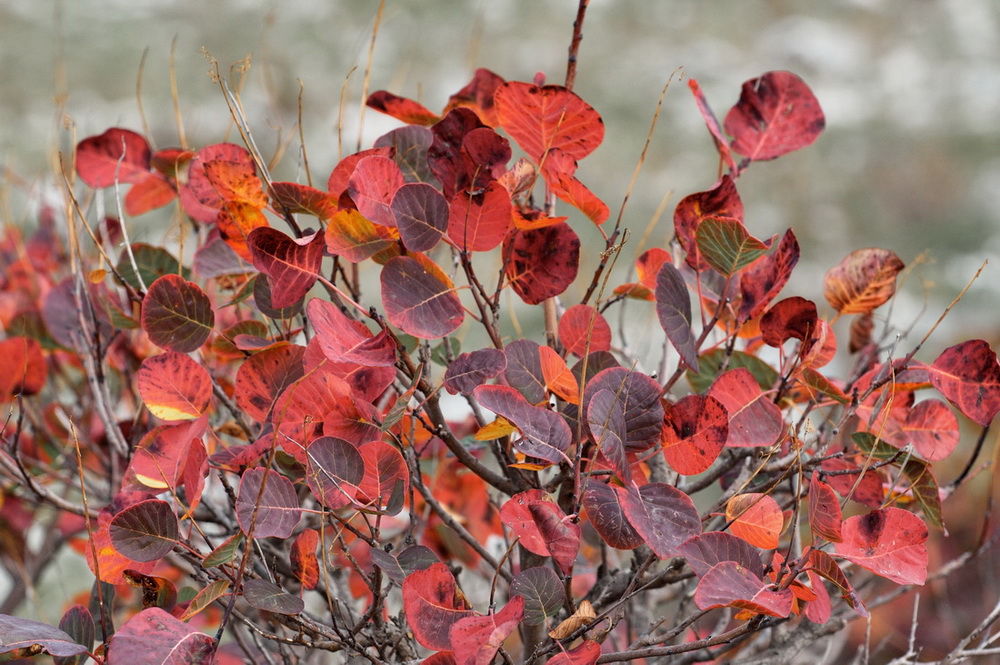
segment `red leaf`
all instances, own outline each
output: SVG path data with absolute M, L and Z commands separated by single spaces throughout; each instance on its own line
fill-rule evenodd
M 117 494 L 108 505 L 103 508 L 98 515 L 97 528 L 92 531 L 92 547 L 89 542 L 85 549 L 87 561 L 90 568 L 102 581 L 112 584 L 125 584 L 124 570 L 134 570 L 142 574 L 150 574 L 156 566 L 156 561 L 141 562 L 130 559 L 119 553 L 112 543 L 109 533 L 110 523 L 116 514 L 135 504 L 152 499 L 151 495 L 145 492 L 125 491 Z M 95 551 L 97 562 L 95 566 L 94 555 Z
M 924 585 L 928 564 L 928 552 L 925 544 L 928 537 L 927 527 L 920 518 L 906 510 L 890 507 L 844 520 L 842 530 L 843 542 L 836 544 L 836 554 L 876 574 L 901 584 Z
M 362 503 L 381 511 L 397 491 L 400 497 L 405 496 L 409 486 L 409 472 L 403 456 L 395 446 L 385 441 L 377 440 L 362 445 L 359 450 L 364 460 L 365 474 L 358 487 L 358 499 Z
M 305 348 L 297 345 L 282 345 L 260 351 L 245 360 L 237 371 L 234 394 L 237 405 L 256 421 L 265 422 L 269 416 L 274 403 L 284 389 L 302 377 L 304 373 L 302 363 Z
M 660 323 L 671 343 L 678 352 L 685 365 L 697 372 L 699 367 L 696 344 L 691 324 L 691 305 L 687 287 L 678 269 L 669 261 L 663 263 L 658 272 L 655 289 L 656 309 Z
M 301 517 L 301 510 L 295 489 L 290 480 L 270 469 L 254 468 L 244 472 L 240 480 L 236 504 L 236 516 L 242 531 L 249 536 L 252 526 L 254 538 L 266 538 L 271 537 L 286 538 L 290 537 Z
M 830 618 L 832 614 L 832 607 L 830 597 L 821 576 L 813 570 L 809 570 L 807 574 L 813 591 L 817 596 L 815 600 L 808 602 L 805 608 L 804 613 L 807 618 L 814 623 L 821 624 L 825 624 Z
M 191 420 L 197 418 L 206 412 L 211 401 L 212 389 L 212 380 L 207 370 L 190 357 L 176 352 L 165 353 L 145 359 L 137 373 L 137 385 L 140 396 L 152 414 L 161 419 L 168 421 Z
M 272 203 L 275 208 L 282 209 L 294 214 L 302 213 L 314 216 L 320 219 L 328 220 L 338 211 L 337 199 L 328 193 L 311 187 L 292 182 L 271 182 Z
M 341 256 L 353 263 L 358 263 L 392 249 L 396 244 L 396 231 L 388 227 L 377 225 L 367 219 L 356 209 L 346 209 L 338 212 L 330 219 L 325 231 L 326 246 L 329 253 Z
M 834 584 L 841 591 L 842 596 L 857 613 L 867 619 L 870 615 L 866 607 L 854 590 L 846 576 L 832 556 L 824 551 L 813 549 L 809 555 L 809 564 L 816 573 Z
M 781 410 L 761 390 L 755 378 L 746 368 L 737 368 L 725 372 L 718 377 L 709 389 L 707 395 L 716 399 L 725 407 L 729 415 L 729 434 L 726 445 L 733 447 L 769 446 L 775 443 L 784 430 Z
M 884 491 L 881 478 L 877 471 L 869 470 L 865 472 L 860 483 L 856 482 L 862 468 L 843 459 L 832 458 L 823 461 L 819 467 L 824 471 L 857 471 L 853 473 L 828 476 L 826 480 L 840 496 L 851 499 L 872 508 L 880 507 L 884 499 Z
M 84 139 L 77 145 L 76 156 L 76 170 L 82 180 L 89 186 L 95 189 L 112 186 L 117 181 L 121 183 L 137 183 L 144 179 L 150 172 L 151 151 L 145 138 L 133 131 L 112 127 L 100 135 Z
M 447 200 L 451 200 L 460 192 L 473 193 L 484 188 L 499 175 L 492 172 L 492 168 L 482 172 L 473 164 L 468 150 L 464 150 L 466 137 L 477 130 L 488 129 L 474 112 L 468 109 L 456 108 L 450 112 L 432 128 L 433 139 L 427 151 L 427 161 L 430 170 L 442 185 L 442 191 Z
M 240 146 L 229 143 L 221 143 L 207 146 L 199 150 L 189 164 L 187 183 L 180 189 L 180 199 L 185 212 L 193 219 L 202 223 L 209 224 L 215 221 L 219 210 L 225 200 L 213 184 L 206 171 L 206 165 L 213 162 L 228 163 L 234 168 L 245 174 L 254 174 L 256 169 L 253 159 L 247 150 Z
M 663 483 L 649 483 L 637 489 L 614 486 L 613 488 L 618 495 L 628 520 L 654 553 L 664 560 L 677 555 L 679 546 L 688 539 L 701 533 L 701 521 L 697 509 L 688 495 L 676 488 Z
M 499 649 L 507 638 L 518 626 L 524 615 L 524 597 L 515 595 L 503 609 L 494 614 L 483 616 L 470 616 L 459 620 L 450 626 L 449 634 L 457 665 L 490 665 Z
M 21 394 L 26 396 L 38 393 L 44 385 L 47 377 L 47 367 L 40 342 L 27 337 L 11 337 L 0 342 L 0 401 L 11 395 Z
M 765 584 L 757 575 L 733 561 L 724 561 L 717 564 L 702 577 L 694 596 L 696 605 L 703 610 L 719 607 L 730 606 L 769 616 L 786 617 L 791 613 L 793 598 L 791 590 L 772 591 L 769 584 Z
M 381 274 L 382 299 L 388 321 L 406 333 L 422 339 L 437 339 L 453 333 L 461 324 L 464 318 L 464 311 L 460 300 L 449 278 L 434 264 L 426 259 L 422 261 L 412 256 L 393 258 L 386 263 Z
M 897 275 L 904 269 L 904 264 L 895 253 L 889 250 L 874 248 L 854 250 L 836 266 L 830 269 L 824 277 L 824 295 L 832 307 L 842 314 L 868 314 L 889 300 L 895 293 Z
M 313 441 L 307 448 L 308 460 L 306 474 L 306 480 L 314 496 L 327 508 L 334 510 L 353 504 L 360 485 L 365 477 L 366 466 L 364 458 L 356 446 L 349 442 L 336 437 L 324 436 Z
M 521 431 L 522 437 L 513 444 L 522 453 L 554 463 L 566 460 L 565 452 L 572 442 L 572 434 L 564 419 L 558 414 L 548 410 L 528 403 L 516 389 L 505 386 L 482 385 L 475 389 L 474 394 L 476 398 L 483 407 L 503 417 L 516 426 Z
M 709 266 L 699 255 L 696 239 L 697 228 L 706 217 L 724 217 L 742 220 L 744 215 L 744 209 L 732 178 L 724 174 L 717 184 L 710 190 L 689 195 L 680 201 L 675 210 L 674 217 L 675 233 L 685 251 L 687 264 L 695 270 L 702 270 Z
M 506 189 L 497 181 L 493 181 L 480 193 L 470 194 L 464 190 L 457 193 L 449 204 L 448 236 L 461 251 L 489 251 L 498 246 L 505 238 L 513 222 L 510 197 Z
M 593 640 L 586 640 L 578 646 L 572 649 L 560 653 L 548 660 L 546 665 L 596 665 L 601 653 L 601 648 L 599 643 Z
M 580 210 L 595 224 L 600 225 L 609 219 L 610 212 L 608 206 L 574 176 L 578 162 L 559 149 L 551 149 L 547 154 L 541 168 L 542 174 L 552 193 L 562 200 Z
M 170 505 L 164 501 L 153 499 L 146 499 L 128 506 L 115 514 L 109 524 L 108 532 L 112 545 L 123 557 L 141 562 L 151 562 L 159 560 L 173 549 L 177 542 L 179 536 L 177 519 Z
M 957 417 L 941 400 L 929 399 L 921 402 L 908 411 L 902 430 L 914 447 L 917 454 L 924 459 L 930 461 L 940 461 L 952 453 L 960 441 L 960 432 Z
M 538 304 L 549 298 L 562 294 L 576 278 L 579 265 L 580 239 L 566 223 L 560 223 L 529 231 L 515 230 L 504 243 L 505 271 L 513 289 L 527 305 Z
M 143 437 L 136 448 L 130 461 L 123 487 L 128 483 L 134 483 L 134 489 L 141 490 L 151 489 L 161 491 L 165 489 L 176 490 L 182 478 L 186 463 L 191 453 L 192 443 L 204 435 L 208 424 L 207 415 L 179 425 L 165 425 L 154 428 Z
M 223 204 L 216 219 L 216 223 L 220 236 L 233 251 L 242 259 L 248 262 L 252 262 L 252 255 L 248 243 L 248 237 L 254 229 L 269 226 L 268 222 L 261 210 L 249 204 L 241 202 L 228 202 Z
M 143 610 L 123 624 L 109 641 L 106 661 L 107 665 L 186 665 L 210 663 L 214 657 L 216 646 L 215 640 L 173 617 L 162 609 L 154 607 Z
M 717 564 L 724 561 L 732 561 L 747 569 L 759 578 L 764 578 L 765 569 L 757 550 L 744 540 L 726 532 L 712 531 L 691 538 L 678 547 L 678 552 L 699 578 L 703 577 Z
M 403 604 L 409 626 L 417 642 L 429 649 L 440 651 L 447 651 L 452 649 L 449 632 L 452 626 L 460 620 L 473 615 L 465 606 L 464 602 L 458 599 L 455 579 L 446 565 L 442 563 L 435 563 L 428 568 L 410 573 L 403 582 L 402 588 Z
M 663 453 L 670 467 L 682 475 L 696 475 L 708 469 L 717 458 L 726 444 L 729 432 L 728 413 L 722 403 L 713 397 L 694 394 L 687 396 L 665 409 L 663 424 Z
M 388 157 L 392 156 L 392 147 L 378 147 L 361 151 L 343 158 L 332 171 L 327 183 L 327 188 L 332 199 L 337 200 L 347 191 L 350 178 L 353 174 L 358 162 L 367 157 L 377 155 Z
M 740 279 L 741 300 L 739 310 L 740 321 L 747 321 L 757 317 L 783 289 L 799 259 L 800 249 L 794 234 L 790 228 L 785 234 L 775 250 L 768 255 L 759 259 L 742 271 Z
M 224 202 L 238 202 L 248 204 L 258 209 L 266 208 L 268 201 L 267 196 L 262 190 L 262 183 L 256 174 L 256 168 L 254 162 L 235 162 L 224 160 L 209 160 L 204 162 L 204 173 L 209 182 Z
M 130 216 L 137 216 L 149 211 L 166 205 L 175 199 L 177 195 L 175 186 L 159 173 L 150 173 L 143 178 L 136 181 L 124 198 L 125 212 Z
M 552 149 L 559 149 L 574 160 L 581 160 L 589 154 L 602 142 L 604 135 L 604 124 L 599 114 L 578 96 L 562 86 L 551 85 L 542 87 L 521 82 L 508 81 L 497 89 L 494 96 L 499 124 L 508 133 L 536 164 L 542 164 L 547 152 Z
M 568 352 L 582 358 L 592 352 L 599 351 L 609 351 L 611 347 L 612 333 L 609 325 L 604 317 L 592 306 L 579 304 L 571 307 L 559 318 L 558 327 L 559 339 Z
M 583 505 L 592 525 L 608 545 L 616 549 L 627 550 L 634 549 L 645 542 L 643 538 L 629 522 L 622 505 L 624 494 L 616 491 L 616 487 L 592 478 L 587 484 L 583 499 Z
M 734 535 L 761 549 L 774 549 L 778 546 L 779 540 L 784 524 L 784 520 L 781 509 L 773 498 L 767 495 L 758 493 L 745 493 L 731 497 L 726 507 L 726 519 L 731 521 L 730 530 Z
M 767 73 L 759 78 L 746 81 L 743 85 L 739 102 L 727 114 L 724 125 L 726 130 L 733 138 L 732 149 L 751 160 L 770 160 L 813 143 L 825 126 L 825 118 L 818 101 L 809 88 L 800 78 L 789 72 L 777 71 Z
M 364 323 L 347 317 L 336 305 L 318 298 L 312 298 L 306 308 L 310 322 L 313 326 L 320 346 L 328 359 L 335 362 L 344 362 L 361 364 L 369 366 L 393 366 L 396 359 L 396 348 L 394 342 L 385 329 L 374 336 Z
M 764 314 L 760 322 L 762 337 L 765 344 L 779 349 L 788 339 L 795 338 L 801 340 L 804 346 L 812 342 L 819 327 L 817 310 L 814 302 L 795 296 L 780 301 Z
M 438 121 L 439 117 L 424 106 L 413 100 L 401 97 L 389 92 L 381 90 L 372 93 L 365 102 L 367 106 L 408 124 L 431 125 Z
M 842 541 L 841 530 L 843 518 L 839 502 L 832 488 L 827 484 L 819 480 L 818 472 L 814 471 L 809 487 L 809 520 L 811 528 L 814 534 L 819 537 L 835 543 Z
M 497 126 L 498 122 L 494 101 L 495 90 L 505 82 L 503 78 L 486 68 L 478 68 L 471 81 L 459 91 L 450 97 L 444 111 L 445 115 L 454 108 L 464 107 L 474 111 L 482 122 L 492 127 Z
M 1000 408 L 1000 364 L 995 353 L 984 340 L 970 340 L 947 349 L 935 360 L 930 369 L 930 379 L 934 387 L 968 418 L 985 427 L 990 424 Z
M 737 172 L 737 167 L 730 149 L 729 142 L 723 133 L 721 125 L 710 107 L 700 86 L 694 78 L 688 80 L 688 85 L 694 97 L 699 110 L 705 122 L 723 161 L 729 168 L 731 172 Z
M 192 352 L 201 347 L 214 329 L 215 317 L 209 297 L 196 285 L 175 274 L 161 276 L 152 283 L 144 297 L 141 318 L 142 327 L 153 343 L 162 348 L 182 353 Z
M 663 407 L 660 401 L 660 385 L 648 376 L 638 372 L 619 367 L 614 367 L 599 372 L 586 385 L 583 402 L 584 408 L 589 408 L 590 401 L 595 393 L 602 389 L 608 389 L 622 405 L 626 423 L 626 450 L 630 452 L 641 452 L 660 442 L 663 419 Z
M 626 425 L 624 409 L 622 404 L 611 390 L 601 389 L 596 392 L 589 401 L 587 408 L 587 421 L 590 433 L 599 451 L 608 461 L 619 478 L 626 483 L 631 482 L 631 469 L 625 452 Z
M 432 186 L 424 183 L 412 183 L 404 185 L 397 190 L 392 198 L 391 205 L 402 242 L 411 251 L 423 252 L 432 249 L 448 229 L 449 219 L 449 206 L 443 195 Z
M 507 361 L 504 352 L 493 348 L 485 348 L 469 353 L 462 353 L 449 365 L 444 378 L 444 385 L 449 394 L 471 394 L 475 388 L 500 374 L 505 369 Z
M 501 520 L 509 527 L 525 548 L 536 554 L 552 557 L 562 571 L 567 574 L 571 571 L 580 546 L 581 531 L 578 525 L 569 521 L 570 520 L 548 494 L 541 490 L 529 490 L 515 495 L 508 500 L 501 506 L 500 513 Z
M 276 229 L 268 227 L 254 229 L 248 236 L 248 241 L 254 266 L 269 277 L 271 289 L 271 304 L 279 310 L 300 302 L 315 283 L 319 274 L 325 246 L 324 234 L 318 233 L 295 240 Z
M 396 218 L 391 207 L 392 200 L 397 190 L 406 183 L 398 166 L 392 159 L 382 156 L 370 156 L 362 159 L 357 163 L 348 183 L 348 193 L 363 216 L 375 223 L 383 226 L 396 227 Z

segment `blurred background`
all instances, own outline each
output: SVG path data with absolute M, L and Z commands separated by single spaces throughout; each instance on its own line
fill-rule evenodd
M 741 82 L 771 70 L 790 69 L 810 84 L 826 113 L 827 128 L 814 145 L 771 162 L 753 164 L 738 182 L 750 231 L 762 239 L 793 227 L 802 247 L 802 260 L 786 292 L 822 301 L 822 274 L 853 249 L 874 245 L 894 250 L 908 266 L 920 263 L 894 303 L 893 322 L 902 330 L 913 324 L 913 345 L 986 259 L 993 261 L 919 357 L 929 361 L 947 345 L 976 336 L 998 342 L 1000 278 L 1000 2 L 991 0 L 592 0 L 583 32 L 575 90 L 602 114 L 608 129 L 603 146 L 581 164 L 579 177 L 617 212 L 642 149 L 662 88 L 674 74 L 647 158 L 624 216 L 633 234 L 619 265 L 631 264 L 658 206 L 668 203 L 644 246 L 665 246 L 673 233 L 672 208 L 685 195 L 711 187 L 717 175 L 717 155 L 684 80 L 697 77 L 720 120 L 738 99 Z M 180 144 L 171 93 L 171 51 L 186 139 L 192 147 L 237 138 L 205 52 L 216 58 L 224 75 L 248 60 L 242 101 L 264 156 L 288 145 L 277 178 L 305 182 L 296 127 L 301 84 L 303 131 L 313 177 L 322 183 L 339 159 L 400 124 L 369 110 L 359 131 L 364 73 L 379 3 L 375 0 L 175 0 L 0 0 L 0 206 L 4 220 L 30 225 L 38 203 L 59 185 L 52 175 L 56 151 L 68 152 L 76 141 L 116 125 L 143 132 L 136 91 L 143 54 L 142 103 L 157 148 Z M 563 83 L 576 2 L 569 0 L 386 0 L 373 55 L 369 87 L 416 98 L 436 112 L 481 66 L 509 79 L 528 80 L 543 71 L 551 83 Z M 575 218 L 585 252 L 604 246 L 588 221 Z M 138 239 L 159 242 L 166 232 L 154 219 L 138 230 Z M 641 326 L 633 343 L 642 348 Z

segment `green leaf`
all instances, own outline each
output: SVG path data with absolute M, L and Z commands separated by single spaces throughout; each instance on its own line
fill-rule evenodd
M 755 356 L 739 351 L 735 351 L 727 357 L 725 349 L 718 348 L 707 352 L 699 356 L 699 372 L 687 371 L 687 378 L 693 390 L 698 393 L 706 391 L 723 371 L 738 368 L 744 368 L 750 371 L 762 390 L 770 390 L 777 380 L 778 374 L 769 364 Z
M 729 277 L 764 254 L 768 248 L 767 244 L 749 234 L 742 222 L 734 218 L 724 217 L 707 217 L 699 224 L 696 233 L 696 243 L 699 251 L 710 266 L 724 276 Z

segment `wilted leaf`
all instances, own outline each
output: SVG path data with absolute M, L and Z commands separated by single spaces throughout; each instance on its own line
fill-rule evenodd
M 900 508 L 889 507 L 844 520 L 842 530 L 843 542 L 835 544 L 837 554 L 874 573 L 903 585 L 908 584 L 924 585 L 929 560 L 926 544 L 928 533 L 926 525 L 920 518 Z
M 724 123 L 725 129 L 733 138 L 731 148 L 751 160 L 770 160 L 813 143 L 825 126 L 825 118 L 818 101 L 809 88 L 798 76 L 786 71 L 771 71 L 758 78 L 744 82 L 739 102 L 728 112 Z
M 206 369 L 188 356 L 181 353 L 169 351 L 145 359 L 137 372 L 137 388 L 142 399 L 152 414 L 166 421 L 191 420 L 197 418 L 207 411 L 211 401 L 212 389 L 211 377 Z
M 153 343 L 167 350 L 187 353 L 197 350 L 208 338 L 214 328 L 215 318 L 210 300 L 196 284 L 186 281 L 177 274 L 162 276 L 151 284 L 143 300 L 141 320 L 142 326 Z
M 568 637 L 581 627 L 591 624 L 598 616 L 589 600 L 583 600 L 577 606 L 577 608 L 573 615 L 562 621 L 556 628 L 549 632 L 549 636 L 557 641 Z
M 897 255 L 889 250 L 874 248 L 854 250 L 838 264 L 827 272 L 824 278 L 824 295 L 832 307 L 842 314 L 868 314 L 889 300 L 895 293 L 897 276 L 905 266 Z
M 246 470 L 241 478 L 237 495 L 236 510 L 237 519 L 243 532 L 249 536 L 252 530 L 253 538 L 265 538 L 270 537 L 289 538 L 300 520 L 301 512 L 297 495 L 291 481 L 272 470 L 260 468 Z

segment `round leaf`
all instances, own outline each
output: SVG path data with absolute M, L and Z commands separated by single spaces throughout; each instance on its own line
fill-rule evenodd
M 178 537 L 177 519 L 170 505 L 164 501 L 151 499 L 139 502 L 121 511 L 112 518 L 109 529 L 112 544 L 120 554 L 135 561 L 144 562 L 156 561 L 166 555 L 176 544 Z
M 137 384 L 140 395 L 150 412 L 157 417 L 167 421 L 190 420 L 200 417 L 207 410 L 211 400 L 212 390 L 212 380 L 207 370 L 191 358 L 181 353 L 169 351 L 162 354 L 145 359 L 137 373 Z
M 143 300 L 141 326 L 152 342 L 161 348 L 182 353 L 188 353 L 197 350 L 208 338 L 214 328 L 215 318 L 211 303 L 207 295 L 196 285 L 175 274 L 170 274 L 159 278 L 151 284 Z

